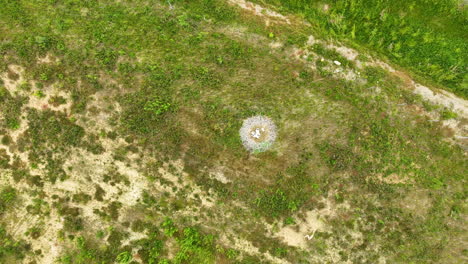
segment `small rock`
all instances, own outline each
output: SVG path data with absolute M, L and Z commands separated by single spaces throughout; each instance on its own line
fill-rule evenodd
M 334 64 L 335 64 L 339 66 L 342 64 L 340 62 L 335 60 L 334 62 L 333 60 Z

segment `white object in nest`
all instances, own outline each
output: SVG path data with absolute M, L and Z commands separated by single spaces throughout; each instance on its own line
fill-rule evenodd
M 342 64 L 340 62 L 335 60 L 334 62 L 333 60 L 334 64 L 335 64 L 339 66 Z
M 252 137 L 257 138 L 255 139 L 259 139 L 261 135 L 260 133 L 260 129 L 256 128 L 255 131 L 254 131 L 251 133 Z

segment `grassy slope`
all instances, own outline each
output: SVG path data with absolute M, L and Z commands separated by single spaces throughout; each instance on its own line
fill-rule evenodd
M 28 213 L 48 218 L 51 210 L 64 217 L 64 228 L 59 235 L 68 252 L 63 253 L 61 263 L 111 263 L 113 259 L 126 260 L 131 249 L 138 248 L 144 263 L 170 263 L 213 263 L 260 263 L 258 257 L 236 251 L 218 238 L 228 229 L 251 242 L 262 251 L 294 263 L 306 263 L 327 256 L 329 248 L 337 249 L 340 259 L 360 263 L 375 263 L 382 255 L 391 263 L 458 263 L 464 253 L 454 238 L 460 239 L 466 193 L 463 182 L 467 164 L 462 150 L 443 141 L 443 130 L 436 124 L 430 123 L 410 108 L 398 108 L 395 104 L 402 103 L 423 107 L 423 102 L 400 88 L 401 81 L 373 68 L 363 72 L 368 82 L 364 84 L 331 78 L 328 73 L 312 71 L 300 62 L 287 58 L 282 52 L 270 53 L 268 35 L 271 30 L 260 21 L 217 1 L 176 1 L 174 10 L 169 10 L 165 2 L 154 4 L 142 1 L 105 1 L 93 2 L 71 1 L 0 1 L 1 70 L 6 71 L 9 64 L 18 64 L 26 68 L 26 79 L 37 84 L 19 87 L 31 98 L 40 96 L 52 84 L 71 95 L 71 113 L 20 108 L 27 100 L 0 87 L 2 145 L 28 153 L 29 164 L 18 162 L 0 152 L 2 182 L 8 182 L 13 177 L 19 191 L 3 190 L 0 202 L 1 224 L 7 226 L 14 217 L 10 201 L 27 201 Z M 107 230 L 95 230 L 78 210 L 89 200 L 103 201 L 101 194 L 79 190 L 72 199 L 66 195 L 53 198 L 40 191 L 44 183 L 59 187 L 63 180 L 74 177 L 64 164 L 77 149 L 98 155 L 106 151 L 100 142 L 109 139 L 121 139 L 127 142 L 126 147 L 113 154 L 114 158 L 130 164 L 129 154 L 138 152 L 145 158 L 156 158 L 159 162 L 149 164 L 142 158 L 139 170 L 147 175 L 150 186 L 161 179 L 157 172 L 163 161 L 182 159 L 190 180 L 217 199 L 214 209 L 203 209 L 188 217 L 178 212 L 200 206 L 188 198 L 189 190 L 176 188 L 176 195 L 170 196 L 148 188 L 136 208 L 126 208 L 111 199 L 104 200 L 102 209 L 95 212 Z M 298 213 L 323 207 L 322 199 L 338 204 L 349 204 L 326 222 L 330 232 L 318 232 L 306 250 L 299 250 L 267 235 L 263 222 L 294 225 Z M 243 150 L 237 133 L 242 119 L 260 113 L 273 117 L 280 129 L 278 144 L 273 150 L 252 158 Z M 26 246 L 35 230 L 33 225 L 28 235 L 12 237 L 13 231 L 0 229 L 0 259 L 14 263 L 25 256 L 41 255 Z M 303 29 L 280 26 L 274 30 L 279 41 L 301 39 Z M 231 182 L 226 184 L 207 177 L 208 170 L 220 166 L 229 169 L 224 172 Z M 88 120 L 100 113 L 110 113 L 108 129 L 102 129 Z M 120 243 L 130 231 L 142 231 L 146 237 L 126 245 Z M 29 129 L 15 142 L 10 142 L 7 136 L 26 123 Z M 60 64 L 39 64 L 36 59 L 47 54 L 60 59 Z M 98 92 L 108 95 L 98 104 L 109 105 L 108 109 L 92 105 L 92 96 Z M 124 223 L 116 220 L 124 209 L 139 210 Z M 378 178 L 394 175 L 407 180 L 397 184 L 385 183 Z M 125 177 L 110 175 L 111 180 L 125 184 Z M 30 171 L 38 167 L 44 168 L 40 175 L 32 175 Z M 350 234 L 361 233 L 363 239 L 356 242 Z M 382 93 L 375 94 L 370 91 L 378 83 Z M 88 178 L 94 183 L 103 184 L 97 176 Z
M 466 72 L 468 48 L 466 41 L 468 29 L 466 8 L 462 7 L 459 0 L 428 1 L 424 0 L 399 1 L 389 0 L 372 1 L 367 0 L 339 1 L 312 1 L 268 0 L 263 2 L 276 5 L 294 13 L 300 13 L 318 30 L 329 36 L 350 40 L 364 46 L 372 48 L 392 61 L 405 67 L 417 74 L 433 81 L 458 95 L 466 98 L 468 94 L 467 77 Z M 325 12 L 323 8 L 326 3 L 330 8 Z

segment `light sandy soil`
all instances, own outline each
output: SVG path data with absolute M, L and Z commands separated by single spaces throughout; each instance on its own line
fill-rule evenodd
M 420 95 L 427 100 L 435 104 L 444 106 L 458 113 L 461 117 L 468 118 L 468 101 L 458 97 L 451 93 L 443 90 L 439 90 L 431 89 L 430 88 L 417 83 L 413 81 L 414 88 L 414 92 Z
M 54 57 L 50 54 L 48 54 L 44 57 L 40 58 L 38 58 L 38 63 L 43 64 L 51 64 L 59 62 L 59 59 Z
M 224 170 L 227 168 L 220 166 L 218 166 L 210 171 L 210 173 L 209 173 L 211 177 L 225 184 L 226 184 L 232 181 L 225 176 Z
M 228 0 L 228 2 L 252 13 L 258 16 L 265 18 L 265 21 L 266 25 L 270 25 L 270 22 L 277 22 L 290 24 L 291 23 L 289 19 L 285 16 L 279 13 L 272 10 L 251 2 L 243 0 Z
M 349 205 L 345 203 L 337 205 L 332 200 L 332 194 L 329 198 L 321 201 L 325 205 L 322 209 L 318 209 L 301 213 L 295 216 L 296 224 L 289 226 L 284 226 L 274 233 L 272 229 L 273 236 L 281 238 L 285 243 L 291 246 L 299 247 L 304 249 L 308 249 L 308 242 L 313 240 L 316 232 L 329 232 L 329 228 L 327 224 L 328 219 L 335 217 L 337 213 L 337 211 L 349 209 Z
M 321 211 L 310 211 L 306 213 L 306 217 L 302 220 L 292 227 L 288 226 L 283 227 L 276 235 L 281 238 L 289 245 L 303 248 L 307 248 L 307 242 L 311 240 L 314 236 L 316 231 L 325 231 L 325 223 L 321 219 L 323 215 Z
M 423 190 L 419 191 L 409 192 L 404 199 L 401 200 L 400 204 L 397 205 L 404 210 L 409 212 L 409 213 L 417 215 L 424 218 L 430 209 L 432 204 L 432 199 L 431 201 L 430 194 L 426 191 L 421 191 Z
M 377 178 L 380 180 L 378 181 L 384 182 L 388 184 L 406 184 L 413 183 L 414 181 L 412 177 L 408 177 L 403 175 L 399 175 L 395 173 L 393 173 L 385 177 L 383 175 L 379 174 L 378 173 Z

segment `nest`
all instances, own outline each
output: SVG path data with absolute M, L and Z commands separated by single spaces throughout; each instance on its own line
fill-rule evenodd
M 270 118 L 263 116 L 254 116 L 244 120 L 243 124 L 239 132 L 243 144 L 246 149 L 251 152 L 261 152 L 265 151 L 271 147 L 276 138 L 276 126 Z

